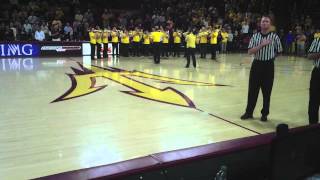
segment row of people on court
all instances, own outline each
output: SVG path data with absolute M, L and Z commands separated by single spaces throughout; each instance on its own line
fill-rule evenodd
M 162 56 L 169 56 L 169 52 L 172 52 L 172 55 L 179 57 L 182 46 L 186 47 L 186 37 L 190 31 L 184 32 L 177 30 L 171 33 L 169 31 L 165 31 L 162 27 L 154 27 L 151 32 L 137 28 L 133 30 L 129 31 L 125 29 L 123 30 L 119 30 L 115 28 L 111 30 L 105 29 L 101 30 L 98 28 L 96 29 L 92 28 L 89 32 L 90 41 L 92 49 L 91 50 L 92 60 L 94 57 L 96 52 L 100 52 L 102 48 L 104 49 L 103 53 L 103 57 L 107 57 L 107 47 L 109 42 L 113 44 L 113 54 L 118 54 L 119 50 L 118 48 L 120 44 L 121 51 L 121 55 L 125 56 L 129 56 L 129 49 L 131 49 L 132 56 L 149 55 L 153 50 L 152 46 L 154 41 L 154 37 L 153 36 L 154 32 L 160 32 L 161 34 L 160 41 L 161 43 L 159 47 L 161 52 L 162 52 Z M 219 41 L 222 45 L 222 50 L 226 48 L 227 38 L 228 40 L 228 34 L 225 30 L 218 27 L 212 28 L 210 27 L 206 28 L 202 27 L 198 32 L 193 32 L 196 36 L 196 44 L 200 50 L 201 58 L 205 58 L 208 51 L 208 49 L 211 53 L 211 58 L 214 59 L 216 58 L 216 50 L 217 52 Z M 101 58 L 100 53 L 97 53 L 97 58 Z

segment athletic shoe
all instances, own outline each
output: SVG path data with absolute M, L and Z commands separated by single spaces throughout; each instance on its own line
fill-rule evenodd
M 240 117 L 242 121 L 243 120 L 253 119 L 253 116 L 245 113 L 246 114 L 244 114 Z
M 263 122 L 266 122 L 268 120 L 267 117 L 268 116 L 261 116 L 261 119 L 259 119 Z

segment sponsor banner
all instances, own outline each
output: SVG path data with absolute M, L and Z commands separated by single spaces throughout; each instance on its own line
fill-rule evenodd
M 39 43 L 40 47 L 40 56 L 56 56 L 60 57 L 69 56 L 73 56 L 77 57 L 78 56 L 82 56 L 83 51 L 82 50 L 82 42 L 41 42 Z
M 38 44 L 36 43 L 0 43 L 0 57 L 32 57 L 39 56 L 40 52 L 40 48 Z
M 91 56 L 91 48 L 90 43 L 86 42 L 34 42 L 30 43 L 22 42 L 0 42 L 0 57 L 51 57 L 72 57 Z M 108 43 L 108 54 L 111 55 L 113 51 L 112 43 Z M 103 50 L 103 44 L 102 49 L 101 54 Z

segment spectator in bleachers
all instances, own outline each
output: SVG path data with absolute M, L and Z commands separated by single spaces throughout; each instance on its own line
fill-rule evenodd
M 28 22 L 33 25 L 37 23 L 38 21 L 38 17 L 34 15 L 34 12 L 31 12 L 28 18 Z
M 239 49 L 240 45 L 240 42 L 239 31 L 237 30 L 234 31 L 233 40 L 233 49 L 234 51 Z
M 241 33 L 245 35 L 249 33 L 249 27 L 250 29 L 249 24 L 247 21 L 243 21 L 245 22 L 242 22 L 242 26 Z
M 57 27 L 59 26 L 53 26 L 51 32 L 51 40 L 54 41 L 61 41 L 61 30 Z
M 74 21 L 73 24 L 73 38 L 76 40 L 80 40 L 83 35 L 82 33 L 82 29 L 83 25 L 82 23 L 78 21 Z
M 285 41 L 284 45 L 285 49 L 285 53 L 290 54 L 294 54 L 294 50 L 295 42 L 294 44 L 295 38 L 292 32 L 293 31 L 289 31 L 287 35 L 285 37 Z
M 28 20 L 25 20 L 25 22 L 23 26 L 23 30 L 25 34 L 26 38 L 26 39 L 30 39 L 31 36 L 33 31 L 32 27 Z
M 17 29 L 14 24 L 13 22 L 10 22 L 9 28 L 10 28 L 13 34 L 13 39 L 16 40 L 17 38 Z
M 298 31 L 298 33 L 296 37 L 297 45 L 297 55 L 302 56 L 306 55 L 305 54 L 305 46 L 307 38 L 303 31 Z
M 101 17 L 102 21 L 102 26 L 104 27 L 108 27 L 109 25 L 110 18 L 112 17 L 111 13 L 109 13 L 107 9 L 104 9 L 104 12 L 103 12 Z
M 233 34 L 231 29 L 229 29 L 228 32 L 228 37 L 227 48 L 227 52 L 230 52 L 234 50 L 234 34 Z
M 64 28 L 64 40 L 69 41 L 73 39 L 73 30 L 71 26 L 70 27 L 70 23 L 66 23 L 65 27 Z
M 82 15 L 80 10 L 77 10 L 77 11 L 74 17 L 74 21 L 81 23 L 83 19 L 83 15 Z
M 34 11 L 38 11 L 40 7 L 39 6 L 38 2 L 34 1 L 30 1 L 28 5 L 28 8 L 29 6 L 31 10 Z
M 90 24 L 93 24 L 94 23 L 94 19 L 93 14 L 91 11 L 91 9 L 89 9 L 84 13 L 83 17 L 83 21 L 84 23 L 87 22 Z
M 45 39 L 45 33 L 38 27 L 36 27 L 35 35 L 34 36 L 35 40 L 40 41 L 44 41 Z
M 125 14 L 121 14 L 119 17 L 119 22 L 121 27 L 127 27 L 127 26 L 128 20 L 127 22 L 128 18 Z M 107 27 L 110 25 L 108 24 L 109 25 L 105 27 Z
M 18 14 L 18 19 L 22 21 L 26 20 L 26 19 L 28 16 L 28 14 L 25 8 L 22 7 L 22 8 Z
M 45 35 L 45 39 L 48 40 L 48 39 L 51 35 L 51 33 L 48 26 L 48 23 L 44 22 L 43 22 L 40 27 L 41 31 L 43 31 Z
M 57 17 L 59 16 L 55 16 L 55 17 L 51 24 L 51 29 L 55 29 L 60 31 L 62 28 L 62 21 Z

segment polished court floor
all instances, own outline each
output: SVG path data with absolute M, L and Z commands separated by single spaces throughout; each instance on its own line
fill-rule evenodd
M 260 94 L 255 113 L 255 120 L 242 122 L 239 118 L 244 111 L 246 105 L 248 81 L 251 57 L 244 54 L 219 55 L 219 62 L 198 59 L 198 68 L 184 68 L 185 58 L 172 58 L 162 60 L 160 65 L 153 64 L 151 58 L 122 58 L 91 61 L 88 57 L 78 58 L 30 58 L 0 59 L 0 103 L 0 180 L 29 179 L 79 169 L 108 164 L 156 153 L 201 145 L 265 133 L 272 132 L 278 123 L 287 123 L 291 128 L 307 124 L 307 110 L 309 81 L 313 63 L 303 58 L 282 56 L 277 59 L 274 88 L 272 94 L 269 121 L 264 123 L 259 121 L 262 99 Z

